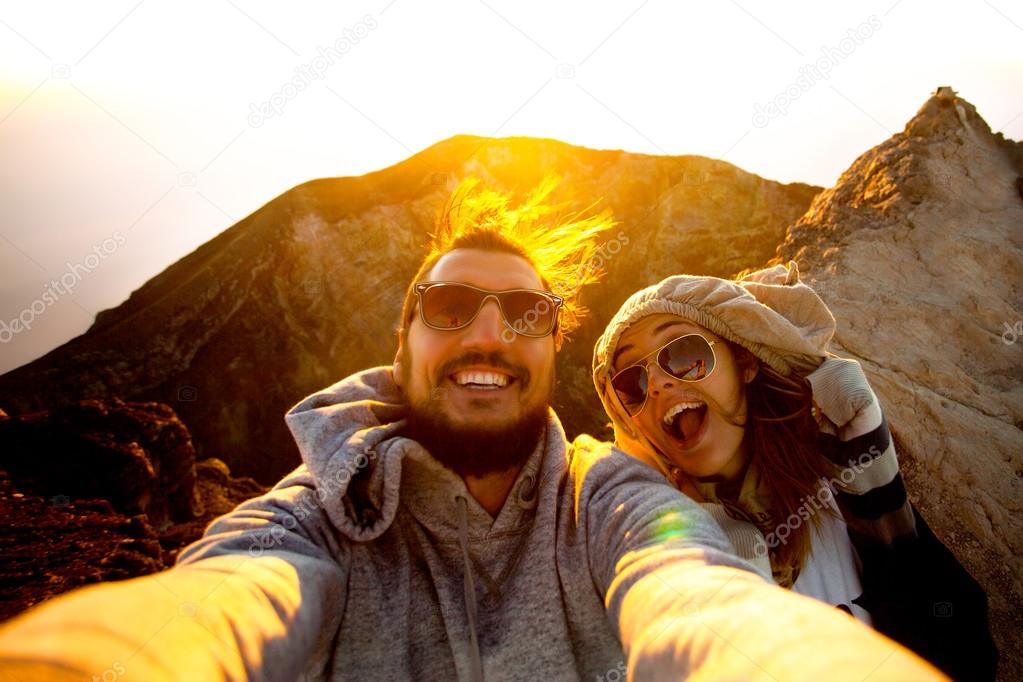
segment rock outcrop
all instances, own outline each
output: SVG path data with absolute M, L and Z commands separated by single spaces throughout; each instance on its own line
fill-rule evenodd
M 108 403 L 88 400 L 54 409 L 11 417 L 0 421 L 0 469 L 6 470 L 20 490 L 54 498 L 83 499 L 103 498 L 109 501 L 117 512 L 128 515 L 145 514 L 154 526 L 162 528 L 175 521 L 190 520 L 201 511 L 195 498 L 195 455 L 188 431 L 168 406 L 155 403 L 126 403 L 115 398 Z
M 233 478 L 224 462 L 213 458 L 197 462 L 187 431 L 167 405 L 92 401 L 17 417 L 0 416 L 0 593 L 0 622 L 33 605 L 71 589 L 92 583 L 136 577 L 171 567 L 180 549 L 201 536 L 208 522 L 267 490 L 249 478 Z
M 16 615 L 27 608 L 72 589 L 93 583 L 130 578 L 155 572 L 164 568 L 163 553 L 156 534 L 144 515 L 126 516 L 116 512 L 106 500 L 75 500 L 57 495 L 50 498 L 18 491 L 5 472 L 0 472 L 0 578 L 0 622 Z
M 1023 145 L 994 134 L 970 103 L 941 87 L 898 134 L 858 158 L 833 187 L 821 193 L 778 249 L 779 260 L 796 259 L 805 278 L 830 306 L 838 322 L 836 353 L 860 359 L 883 405 L 900 447 L 900 460 L 911 497 L 936 532 L 983 585 L 989 596 L 996 639 L 1002 654 L 1000 678 L 1023 679 L 1023 640 L 1018 623 L 1023 610 L 1023 429 L 1023 198 L 1017 189 L 1023 172 Z
M 524 192 L 537 185 L 546 172 L 558 173 L 564 181 L 552 200 L 569 200 L 580 209 L 601 198 L 621 223 L 605 241 L 607 280 L 599 292 L 583 291 L 583 302 L 595 312 L 559 357 L 556 406 L 570 432 L 600 432 L 605 422 L 589 378 L 591 348 L 607 319 L 630 292 L 678 271 L 725 275 L 770 259 L 790 224 L 803 214 L 820 187 L 772 183 L 724 162 L 698 157 L 660 157 L 574 147 L 551 139 L 455 137 L 440 143 L 390 168 L 360 177 L 316 180 L 290 190 L 154 277 L 117 308 L 100 313 L 90 331 L 35 361 L 0 377 L 0 407 L 13 414 L 95 398 L 162 402 L 171 405 L 190 430 L 199 457 L 221 456 L 233 471 L 271 484 L 299 464 L 298 453 L 282 419 L 285 411 L 305 396 L 357 370 L 393 361 L 394 335 L 404 291 L 423 255 L 437 210 L 459 180 L 473 173 L 503 191 Z

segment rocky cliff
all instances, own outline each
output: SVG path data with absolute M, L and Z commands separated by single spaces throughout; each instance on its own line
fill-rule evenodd
M 578 148 L 554 140 L 515 138 L 497 139 L 459 136 L 437 144 L 397 165 L 362 177 L 315 180 L 288 191 L 153 278 L 117 308 L 100 313 L 90 331 L 37 360 L 0 378 L 0 407 L 13 414 L 93 398 L 156 401 L 170 404 L 190 430 L 199 457 L 222 457 L 234 472 L 271 484 L 300 462 L 283 420 L 284 412 L 306 395 L 362 368 L 392 362 L 395 346 L 394 332 L 405 288 L 422 257 L 437 209 L 459 180 L 473 173 L 503 191 L 523 192 L 535 186 L 547 171 L 562 175 L 563 183 L 552 200 L 569 200 L 583 207 L 601 198 L 621 223 L 602 250 L 609 275 L 600 292 L 584 291 L 583 300 L 595 312 L 560 356 L 556 405 L 570 432 L 599 431 L 605 422 L 589 378 L 590 352 L 603 324 L 630 292 L 678 271 L 726 275 L 770 259 L 790 224 L 803 214 L 820 188 L 770 182 L 723 162 L 697 157 L 662 157 Z
M 833 187 L 818 195 L 807 213 L 791 229 L 778 251 L 779 260 L 796 259 L 805 278 L 830 306 L 838 322 L 835 353 L 860 359 L 884 407 L 900 447 L 900 459 L 911 498 L 934 529 L 985 588 L 989 596 L 996 639 L 1002 654 L 1000 679 L 1023 679 L 1023 640 L 1018 626 L 1023 602 L 1023 374 L 1023 145 L 994 134 L 970 103 L 941 87 L 898 134 L 858 158 Z

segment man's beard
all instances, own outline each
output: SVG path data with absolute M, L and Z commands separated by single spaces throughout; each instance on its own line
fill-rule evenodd
M 547 424 L 547 404 L 539 405 L 514 422 L 494 427 L 454 423 L 447 414 L 431 408 L 428 402 L 425 406 L 409 406 L 405 435 L 421 444 L 436 460 L 462 477 L 471 476 L 478 477 L 522 466 L 536 448 Z
M 404 435 L 422 445 L 436 460 L 462 477 L 471 476 L 477 477 L 518 467 L 525 463 L 536 448 L 548 422 L 549 396 L 525 412 L 518 420 L 498 425 L 481 425 L 458 423 L 451 419 L 437 400 L 409 400 Z M 515 368 L 493 353 L 488 357 L 478 353 L 471 353 L 446 365 L 438 375 L 447 376 L 460 366 L 468 366 L 479 363 L 512 370 L 522 383 L 523 390 L 533 378 L 525 368 Z

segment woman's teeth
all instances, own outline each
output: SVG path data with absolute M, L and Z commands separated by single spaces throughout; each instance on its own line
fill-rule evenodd
M 697 409 L 706 405 L 706 403 L 702 401 L 692 401 L 688 402 L 681 402 L 671 407 L 665 414 L 663 420 L 664 424 L 670 426 L 673 422 L 676 416 L 687 409 Z
M 492 390 L 505 387 L 509 382 L 509 377 L 503 374 L 492 372 L 468 371 L 454 373 L 453 378 L 458 385 L 477 389 Z

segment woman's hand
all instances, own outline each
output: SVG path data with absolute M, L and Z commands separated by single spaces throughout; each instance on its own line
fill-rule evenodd
M 854 422 L 874 411 L 871 407 L 876 405 L 877 399 L 858 360 L 843 358 L 830 354 L 822 364 L 806 377 L 811 386 L 814 406 L 816 410 L 819 424 L 822 416 L 834 424 L 840 434 L 852 426 Z

